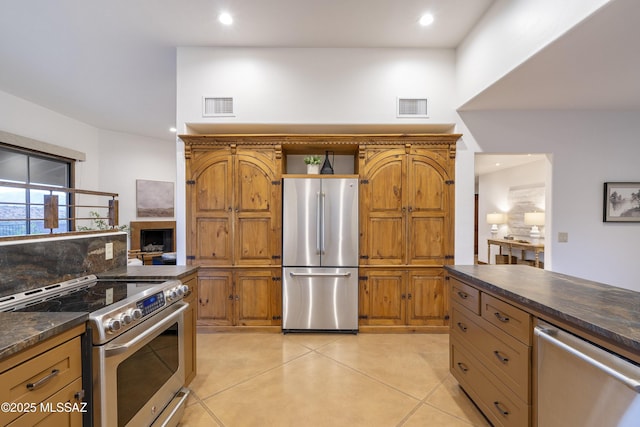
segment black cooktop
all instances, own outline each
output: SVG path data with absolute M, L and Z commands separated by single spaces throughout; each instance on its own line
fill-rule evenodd
M 111 281 L 97 281 L 95 285 L 75 291 L 65 295 L 54 297 L 45 301 L 35 302 L 23 308 L 15 310 L 22 312 L 93 312 L 118 302 L 126 298 L 130 297 L 162 282 L 133 282 Z

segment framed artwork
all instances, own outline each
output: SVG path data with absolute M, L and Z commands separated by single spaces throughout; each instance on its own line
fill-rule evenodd
M 640 182 L 606 182 L 604 185 L 604 205 L 603 222 L 640 222 Z
M 136 180 L 136 209 L 138 217 L 174 217 L 174 182 L 169 182 L 142 180 Z

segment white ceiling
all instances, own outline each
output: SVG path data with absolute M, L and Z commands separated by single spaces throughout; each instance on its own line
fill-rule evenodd
M 453 48 L 457 46 L 494 0 L 111 0 L 104 2 L 88 0 L 0 0 L 0 90 L 43 106 L 99 128 L 171 140 L 175 137 L 167 132 L 175 124 L 176 46 L 345 47 L 388 47 Z M 236 18 L 233 27 L 223 27 L 217 21 L 217 14 L 226 9 Z M 430 27 L 421 27 L 417 23 L 421 15 L 428 10 L 435 15 L 436 22 Z
M 349 47 L 386 47 L 455 48 L 494 1 L 483 0 L 111 0 L 104 2 L 85 0 L 0 0 L 0 90 L 43 106 L 96 127 L 172 141 L 175 137 L 166 130 L 175 124 L 176 46 Z M 604 7 L 461 107 L 461 111 L 484 109 L 598 109 L 640 109 L 640 57 L 637 46 L 640 35 L 640 3 L 636 0 L 611 0 Z M 217 13 L 229 10 L 236 20 L 232 27 L 222 27 L 217 21 Z M 416 22 L 425 10 L 435 14 L 436 22 L 430 27 L 420 27 Z

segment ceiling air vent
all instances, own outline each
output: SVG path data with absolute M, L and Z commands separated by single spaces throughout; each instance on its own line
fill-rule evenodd
M 427 118 L 427 98 L 397 98 L 397 117 L 402 118 L 412 117 L 415 118 Z
M 203 99 L 203 117 L 225 117 L 234 116 L 234 107 L 233 102 L 234 102 L 232 97 L 209 97 L 205 96 Z

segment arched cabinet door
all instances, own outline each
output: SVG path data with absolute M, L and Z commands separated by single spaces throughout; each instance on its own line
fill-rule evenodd
M 187 172 L 187 185 L 186 192 L 187 198 L 188 242 L 187 264 L 192 265 L 231 265 L 233 256 L 232 245 L 233 215 L 233 159 L 230 150 L 222 149 L 207 153 L 195 159 Z
M 406 253 L 406 193 L 403 184 L 406 179 L 406 155 L 402 149 L 390 149 L 386 150 L 371 150 L 365 162 L 363 177 L 360 188 L 361 200 L 360 210 L 361 246 L 360 263 L 364 265 L 399 265 L 405 263 Z
M 407 263 L 413 265 L 426 265 L 439 266 L 444 265 L 450 261 L 448 255 L 452 254 L 453 240 L 452 202 L 454 193 L 453 183 L 439 157 L 425 150 L 413 149 L 408 159 L 407 206 L 407 228 L 408 252 Z
M 259 151 L 238 150 L 234 163 L 235 170 L 234 203 L 235 226 L 234 235 L 234 265 L 267 265 L 280 264 L 280 222 L 281 187 L 279 178 L 276 174 L 276 169 L 273 157 L 273 150 Z

